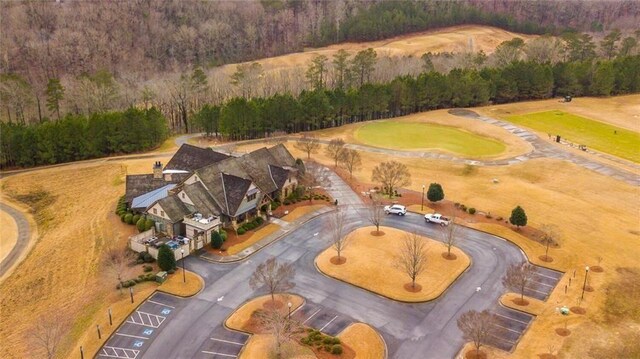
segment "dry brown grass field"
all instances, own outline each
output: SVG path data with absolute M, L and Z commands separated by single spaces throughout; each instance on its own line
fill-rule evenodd
M 492 53 L 499 44 L 515 37 L 519 37 L 526 41 L 538 36 L 514 33 L 493 27 L 472 25 L 465 25 L 445 28 L 378 41 L 357 43 L 343 43 L 326 47 L 313 49 L 307 49 L 303 52 L 264 59 L 258 61 L 266 72 L 297 67 L 306 68 L 311 59 L 317 55 L 324 55 L 330 58 L 342 48 L 352 54 L 372 47 L 377 53 L 379 57 L 385 56 L 392 57 L 419 57 L 428 52 L 464 52 L 472 50 L 474 52 L 482 50 L 488 54 Z M 236 71 L 236 64 L 222 66 L 227 75 Z M 473 48 L 470 50 L 470 42 Z
M 371 182 L 371 170 L 381 161 L 393 159 L 409 166 L 413 180 L 408 189 L 420 191 L 422 185 L 437 182 L 442 184 L 448 199 L 506 218 L 517 204 L 526 210 L 531 226 L 538 227 L 544 224 L 554 224 L 563 232 L 559 248 L 549 250 L 554 262 L 544 263 L 537 258 L 544 253 L 544 247 L 521 236 L 514 231 L 498 225 L 468 223 L 467 225 L 495 233 L 516 243 L 523 249 L 532 262 L 549 266 L 567 272 L 545 304 L 550 308 L 536 319 L 510 357 L 532 357 L 548 351 L 550 344 L 568 357 L 585 351 L 584 346 L 571 344 L 568 338 L 555 336 L 552 329 L 565 322 L 554 312 L 557 305 L 576 306 L 581 289 L 574 283 L 583 279 L 584 265 L 595 265 L 602 256 L 601 266 L 605 268 L 604 273 L 591 273 L 590 283 L 596 291 L 586 294 L 582 306 L 587 308 L 587 314 L 570 316 L 569 329 L 591 328 L 594 333 L 603 328 L 598 319 L 607 297 L 605 287 L 621 277 L 616 268 L 622 267 L 638 268 L 640 229 L 638 214 L 640 203 L 640 188 L 618 181 L 564 161 L 545 159 L 532 160 L 512 166 L 492 167 L 478 167 L 466 172 L 465 167 L 438 160 L 397 158 L 362 152 L 363 167 L 354 173 L 354 186 L 363 192 L 374 186 Z M 626 320 L 608 325 L 606 331 L 622 330 L 636 322 Z M 323 148 L 312 159 L 332 167 L 334 163 L 324 155 Z M 564 288 L 574 270 L 578 272 L 565 296 Z M 286 144 L 296 157 L 306 158 L 306 155 L 295 149 L 291 143 Z M 623 292 L 619 294 L 630 303 L 638 302 L 635 298 Z M 611 336 L 612 342 L 621 343 L 620 339 Z M 493 184 L 494 178 L 500 181 Z
M 16 243 L 18 234 L 16 221 L 7 213 L 3 211 L 0 211 L 0 261 L 4 259 L 8 254 Z
M 379 227 L 385 235 L 381 236 L 372 235 L 376 228 L 372 226 L 357 229 L 349 234 L 347 245 L 340 255 L 346 259 L 346 263 L 338 265 L 332 263 L 331 258 L 337 256 L 336 249 L 330 247 L 317 256 L 316 261 L 317 268 L 325 274 L 395 300 L 410 302 L 422 302 L 434 299 L 441 295 L 470 264 L 470 259 L 466 254 L 456 247 L 452 248 L 451 253 L 457 257 L 454 261 L 443 258 L 442 254 L 447 252 L 446 246 L 440 242 L 424 237 L 420 237 L 424 242 L 427 255 L 427 263 L 426 270 L 416 278 L 416 284 L 422 287 L 421 291 L 413 292 L 404 289 L 405 284 L 411 284 L 411 279 L 402 270 L 395 267 L 399 255 L 404 245 L 404 239 L 409 233 L 389 227 Z

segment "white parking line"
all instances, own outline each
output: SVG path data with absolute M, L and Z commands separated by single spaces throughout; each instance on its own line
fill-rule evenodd
M 216 341 L 232 344 L 242 346 L 245 344 L 243 343 L 241 343 L 230 341 L 214 338 L 210 338 L 211 340 Z
M 138 355 L 140 351 L 138 350 L 129 349 L 116 347 L 104 346 L 101 353 L 97 356 L 101 356 L 113 358 L 120 358 L 135 359 Z M 114 354 L 107 353 L 107 349 L 111 350 Z M 120 355 L 117 350 L 121 350 L 123 353 L 123 355 Z M 128 356 L 130 351 L 132 356 Z
M 131 335 L 117 332 L 113 334 L 121 336 L 136 338 L 139 339 L 147 340 L 150 339 L 146 337 Z
M 505 329 L 518 334 L 519 334 L 520 336 L 521 332 L 513 329 L 502 326 L 498 324 L 496 324 L 494 323 L 495 326 Z
M 161 316 L 148 313 L 139 311 L 135 311 L 138 316 L 139 320 L 136 319 L 133 315 L 128 318 L 130 319 L 125 322 L 129 323 L 144 326 L 155 328 L 159 328 L 166 318 L 166 317 Z M 153 319 L 158 323 L 156 324 Z M 146 320 L 144 319 L 146 316 Z
M 206 351 L 202 351 L 202 353 L 204 353 L 214 355 L 218 355 L 228 357 L 237 358 L 237 356 L 235 355 L 226 354 L 214 352 Z
M 146 301 L 148 302 L 164 306 L 169 307 L 173 309 L 175 309 L 175 307 L 173 306 L 162 303 L 149 299 Z
M 490 336 L 496 339 L 501 340 L 501 341 L 506 342 L 512 345 L 512 346 L 515 345 L 515 341 L 513 341 L 506 339 L 505 338 L 496 336 L 492 334 L 490 334 Z
M 510 320 L 516 321 L 526 325 L 528 325 L 528 322 L 526 322 L 519 320 L 506 316 L 505 316 L 497 313 L 493 313 L 496 315 L 501 317 L 506 318 Z
M 315 312 L 302 323 L 303 324 L 304 324 L 312 318 L 322 310 L 320 309 L 319 309 Z
M 549 284 L 542 282 L 538 281 L 534 281 L 534 283 L 541 285 L 542 285 L 553 288 L 554 287 L 556 286 L 554 285 Z
M 544 294 L 545 296 L 549 294 L 548 292 L 545 292 L 534 289 L 527 287 L 525 287 L 525 290 L 528 290 L 539 293 Z
M 337 315 L 332 319 L 319 330 L 322 331 L 335 320 L 338 316 Z
M 535 274 L 543 277 L 546 277 L 554 280 L 559 281 L 560 278 L 546 275 L 539 272 L 538 272 Z

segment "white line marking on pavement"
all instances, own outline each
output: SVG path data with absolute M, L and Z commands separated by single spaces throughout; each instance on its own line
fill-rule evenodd
M 319 312 L 322 310 L 320 309 L 319 309 L 315 312 L 302 323 L 303 324 L 304 324 L 312 318 Z
M 540 276 L 552 279 L 556 281 L 559 281 L 560 278 L 547 275 L 543 274 L 539 272 L 534 273 L 539 276 Z
M 322 331 L 335 320 L 338 316 L 337 314 L 336 316 L 323 326 L 320 330 L 321 331 Z
M 122 358 L 135 359 L 138 355 L 140 351 L 138 350 L 129 349 L 116 347 L 105 346 L 102 350 L 104 352 L 97 355 L 100 356 L 109 357 L 114 358 Z M 117 351 L 116 349 L 121 350 L 124 354 L 124 356 L 120 355 Z M 112 353 L 114 354 L 109 354 L 105 349 L 109 349 L 114 352 Z M 134 357 L 130 357 L 128 351 L 129 353 L 130 351 L 133 356 Z
M 217 302 L 219 302 L 223 300 L 224 298 L 224 296 L 220 296 L 222 297 L 217 298 Z
M 554 285 L 548 284 L 543 282 L 537 281 L 533 281 L 537 284 L 553 288 L 554 287 L 556 286 Z
M 506 318 L 510 320 L 516 321 L 526 325 L 529 323 L 527 322 L 526 322 L 519 320 L 506 316 L 505 316 L 497 313 L 493 313 L 496 315 L 501 317 Z
M 135 338 L 146 340 L 150 339 L 146 337 L 132 335 L 121 333 L 115 332 L 117 333 L 113 333 L 116 335 Z
M 160 305 L 168 307 L 175 309 L 175 307 L 173 306 L 162 303 L 161 303 L 150 299 L 146 301 L 149 302 Z
M 235 358 L 238 356 L 234 355 L 226 354 L 214 352 L 206 351 L 202 351 L 202 353 L 210 354 L 215 355 L 220 355 L 222 356 Z
M 525 290 L 528 290 L 539 293 L 544 294 L 545 296 L 549 294 L 548 292 L 545 292 L 530 288 L 526 287 L 525 286 Z
M 210 338 L 211 340 L 216 341 L 232 344 L 243 346 L 244 344 L 245 343 L 241 343 L 230 341 L 214 338 Z
M 520 335 L 521 333 L 522 332 L 513 329 L 502 326 L 498 324 L 493 324 L 496 326 L 510 331 L 516 333 Z

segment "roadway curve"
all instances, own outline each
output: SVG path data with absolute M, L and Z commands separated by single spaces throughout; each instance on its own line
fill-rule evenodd
M 495 236 L 467 228 L 461 228 L 459 247 L 472 258 L 472 266 L 438 299 L 427 303 L 409 304 L 392 301 L 367 291 L 328 277 L 318 272 L 314 264 L 315 257 L 329 245 L 327 229 L 331 217 L 324 215 L 316 218 L 255 254 L 249 260 L 234 264 L 218 265 L 196 258 L 187 260 L 187 267 L 203 276 L 207 285 L 203 292 L 187 301 L 181 312 L 166 325 L 144 353 L 144 358 L 173 357 L 196 357 L 200 344 L 208 340 L 210 333 L 225 320 L 229 314 L 246 300 L 264 293 L 250 289 L 248 282 L 257 265 L 272 257 L 293 263 L 296 271 L 294 292 L 312 301 L 373 326 L 382 334 L 388 346 L 389 358 L 413 358 L 417 352 L 426 358 L 453 358 L 464 342 L 455 322 L 460 314 L 471 309 L 479 310 L 491 308 L 505 291 L 501 283 L 501 278 L 508 265 L 525 259 L 523 253 L 515 246 Z M 384 219 L 384 225 L 437 238 L 439 228 L 425 224 L 420 215 L 409 214 L 404 217 L 389 216 Z M 364 220 L 366 213 L 356 207 L 348 207 L 346 216 L 348 230 L 370 225 Z M 477 293 L 476 287 L 483 288 Z
M 16 243 L 7 256 L 0 263 L 0 278 L 2 278 L 15 266 L 19 263 L 20 258 L 22 258 L 25 251 L 29 246 L 31 238 L 31 229 L 27 218 L 18 210 L 4 203 L 0 203 L 0 210 L 5 212 L 11 216 L 17 224 L 18 236 Z

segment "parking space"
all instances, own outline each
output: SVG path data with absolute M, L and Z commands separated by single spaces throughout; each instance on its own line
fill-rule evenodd
M 495 327 L 489 344 L 500 349 L 510 352 L 513 350 L 533 319 L 534 317 L 528 314 L 500 306 L 498 306 L 491 311 L 496 317 Z
M 546 300 L 549 295 L 555 287 L 559 281 L 563 274 L 563 273 L 548 269 L 536 266 L 537 272 L 531 284 L 526 287 L 524 294 L 530 297 L 535 298 L 541 300 Z
M 135 359 L 141 356 L 162 327 L 175 313 L 180 304 L 180 299 L 167 294 L 157 292 L 145 301 L 133 312 L 113 334 L 101 349 L 97 353 L 96 357 L 101 358 L 118 358 Z
M 332 310 L 311 302 L 306 302 L 294 315 L 306 326 L 311 327 L 329 335 L 333 336 L 337 335 L 353 322 L 350 318 Z
M 249 335 L 245 333 L 229 330 L 219 325 L 211 334 L 209 340 L 205 341 L 201 346 L 198 353 L 198 358 L 223 359 L 237 358 L 243 347 L 249 338 Z

